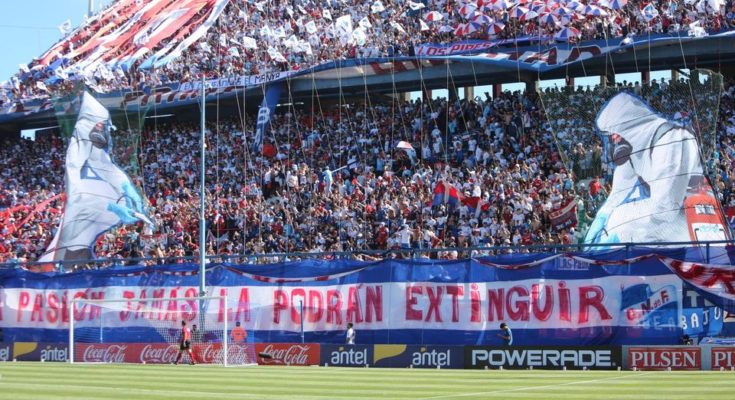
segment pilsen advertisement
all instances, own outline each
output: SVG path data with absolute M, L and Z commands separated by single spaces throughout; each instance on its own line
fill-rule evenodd
M 502 345 L 497 335 L 501 321 L 509 324 L 514 333 L 514 345 L 585 346 L 632 344 L 676 344 L 682 334 L 683 281 L 689 281 L 691 289 L 703 294 L 716 306 L 730 306 L 727 289 L 734 277 L 721 267 L 677 261 L 702 257 L 700 249 L 672 250 L 631 249 L 601 253 L 518 255 L 446 262 L 427 260 L 389 260 L 371 263 L 354 261 L 308 261 L 269 265 L 213 265 L 206 271 L 209 295 L 227 295 L 227 302 L 218 302 L 202 316 L 209 330 L 219 330 L 227 316 L 230 328 L 239 320 L 255 342 L 300 343 L 303 324 L 305 342 L 342 343 L 347 323 L 354 323 L 359 344 L 390 343 L 448 345 Z M 66 342 L 70 317 L 75 319 L 75 329 L 93 332 L 103 326 L 106 343 L 153 342 L 157 336 L 152 322 L 174 320 L 176 315 L 185 315 L 192 320 L 199 318 L 197 301 L 173 301 L 156 299 L 197 296 L 198 278 L 195 264 L 154 267 L 124 267 L 62 275 L 41 275 L 18 269 L 0 271 L 0 320 L 7 341 Z M 67 307 L 71 298 L 104 299 L 131 299 L 120 311 L 100 313 L 99 307 L 79 302 L 72 317 Z M 158 312 L 140 313 L 134 310 L 143 300 Z M 726 249 L 709 249 L 719 260 L 730 256 Z

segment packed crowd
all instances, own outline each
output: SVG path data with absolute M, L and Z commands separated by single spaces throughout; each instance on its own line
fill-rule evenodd
M 599 143 L 593 135 L 579 135 L 577 122 L 587 114 L 579 111 L 549 125 L 539 95 L 505 92 L 501 96 L 449 101 L 442 98 L 424 101 L 340 105 L 314 112 L 293 107 L 274 116 L 262 153 L 253 153 L 249 147 L 254 129 L 252 121 L 228 120 L 207 126 L 207 255 L 247 255 L 237 261 L 255 261 L 246 256 L 277 253 L 353 251 L 361 260 L 383 256 L 373 250 L 416 248 L 454 248 L 431 256 L 448 259 L 489 253 L 474 247 L 571 244 L 579 241 L 604 196 L 611 178 L 601 168 Z M 154 257 L 171 260 L 198 255 L 198 164 L 198 128 L 193 125 L 159 123 L 145 128 L 135 163 L 129 162 L 129 149 L 119 146 L 118 162 L 128 166 L 128 173 L 141 185 L 149 202 L 148 212 L 155 225 L 129 225 L 116 228 L 101 236 L 95 245 L 96 256 L 106 258 Z M 0 151 L 0 262 L 34 260 L 48 245 L 61 213 L 58 195 L 62 192 L 64 145 L 60 138 L 48 137 L 34 141 L 3 142 Z M 711 165 L 722 205 L 735 206 L 735 85 L 729 81 L 721 99 L 717 149 Z M 554 226 L 549 215 L 569 202 L 578 202 L 578 227 Z M 684 84 L 659 82 L 642 86 L 652 103 L 669 101 L 660 86 Z M 454 202 L 436 186 L 454 187 L 466 201 Z M 564 94 L 576 107 L 590 88 Z M 549 101 L 556 95 L 552 89 L 543 94 L 547 112 L 559 113 Z M 415 152 L 395 147 L 400 140 L 414 144 Z M 574 158 L 579 144 L 587 150 L 584 157 Z M 557 144 L 568 150 L 559 153 Z M 522 247 L 511 251 L 530 251 Z M 273 260 L 259 257 L 258 262 Z
M 119 66 L 100 66 L 96 70 L 87 66 L 81 80 L 100 91 L 157 86 L 164 83 L 189 81 L 203 70 L 213 78 L 303 69 L 329 61 L 349 58 L 405 56 L 413 55 L 415 46 L 424 43 L 445 43 L 468 39 L 508 39 L 537 38 L 544 41 L 563 40 L 579 41 L 617 38 L 641 34 L 683 32 L 714 32 L 735 28 L 735 8 L 730 0 L 680 0 L 647 2 L 638 0 L 558 1 L 483 1 L 461 2 L 444 0 L 394 1 L 380 0 L 271 2 L 248 0 L 231 0 L 215 25 L 179 57 L 168 64 L 157 69 L 139 68 L 147 57 L 142 57 L 125 71 Z M 18 101 L 66 92 L 73 83 L 68 79 L 59 79 L 60 73 L 32 63 L 0 88 L 0 108 L 18 108 Z M 570 28 L 562 40 L 554 36 L 564 28 Z M 151 55 L 170 42 L 164 41 L 150 50 Z M 87 36 L 81 35 L 76 47 L 81 46 Z M 66 73 L 75 76 L 73 66 Z M 72 66 L 80 59 L 67 60 Z

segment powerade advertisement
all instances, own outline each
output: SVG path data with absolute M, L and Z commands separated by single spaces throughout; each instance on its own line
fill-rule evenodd
M 621 352 L 619 347 L 573 347 L 563 348 L 514 346 L 500 347 L 474 346 L 465 346 L 465 369 L 481 369 L 485 368 L 494 369 L 526 369 L 530 368 L 549 369 L 560 369 L 564 368 L 573 369 L 616 369 L 623 364 Z
M 726 267 L 682 260 L 699 260 L 699 249 L 633 249 L 598 253 L 512 255 L 453 261 L 414 260 L 356 261 L 306 261 L 269 265 L 211 265 L 207 272 L 207 284 L 210 295 L 227 296 L 227 301 L 215 301 L 201 317 L 211 331 L 223 327 L 225 317 L 231 326 L 240 321 L 255 342 L 301 343 L 301 326 L 307 343 L 342 344 L 347 323 L 354 323 L 359 344 L 400 344 L 449 346 L 465 345 L 500 346 L 502 341 L 497 335 L 501 321 L 512 327 L 516 346 L 574 346 L 678 344 L 684 333 L 698 328 L 697 335 L 715 335 L 722 314 L 716 308 L 732 310 L 733 276 Z M 90 338 L 103 337 L 106 343 L 148 343 L 162 340 L 147 315 L 169 322 L 182 315 L 199 319 L 197 265 L 171 265 L 156 267 L 124 267 L 59 275 L 34 273 L 18 269 L 0 271 L 0 320 L 6 341 L 65 343 L 68 339 L 69 320 L 74 317 L 74 326 Z M 101 311 L 100 307 L 80 302 L 73 313 L 68 312 L 70 299 L 124 299 L 121 310 Z M 156 312 L 143 315 L 133 311 L 145 303 Z M 720 260 L 731 255 L 727 249 L 712 249 Z

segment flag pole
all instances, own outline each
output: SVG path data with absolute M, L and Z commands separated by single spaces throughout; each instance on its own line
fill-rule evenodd
M 205 98 L 206 94 L 205 85 L 205 76 L 202 71 L 201 86 L 201 107 L 200 138 L 200 156 L 201 160 L 200 183 L 200 236 L 199 240 L 200 244 L 200 268 L 199 272 L 200 280 L 200 296 L 206 296 L 205 272 L 206 252 L 206 243 L 205 198 L 205 153 L 206 149 L 205 136 Z

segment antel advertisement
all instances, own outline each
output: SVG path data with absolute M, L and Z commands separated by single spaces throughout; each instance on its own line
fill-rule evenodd
M 270 354 L 272 358 L 266 359 L 258 357 L 258 364 L 265 365 L 319 365 L 320 361 L 320 344 L 308 343 L 255 343 L 257 354 L 264 353 Z
M 11 346 L 7 344 L 0 344 L 0 361 L 11 361 L 12 359 Z
M 702 370 L 702 348 L 692 346 L 664 347 L 638 347 L 632 346 L 627 348 L 627 366 L 629 369 L 660 370 L 666 370 L 670 368 L 672 370 Z
M 36 361 L 67 362 L 69 357 L 68 344 L 64 343 L 25 342 L 15 342 L 12 347 L 13 349 L 12 358 L 18 361 Z
M 374 352 L 374 366 L 379 367 L 404 368 L 408 367 L 419 368 L 449 368 L 460 369 L 464 367 L 463 360 L 464 350 L 462 346 L 401 345 L 375 345 Z
M 622 364 L 622 354 L 619 347 L 559 347 L 555 348 L 537 347 L 499 347 L 477 346 L 466 346 L 464 355 L 465 361 L 465 368 L 472 369 L 492 368 L 515 369 L 539 368 L 544 369 L 560 369 L 564 367 L 571 369 L 615 369 Z
M 321 365 L 330 366 L 353 367 L 365 367 L 366 365 L 373 366 L 373 345 L 344 345 L 321 345 Z

